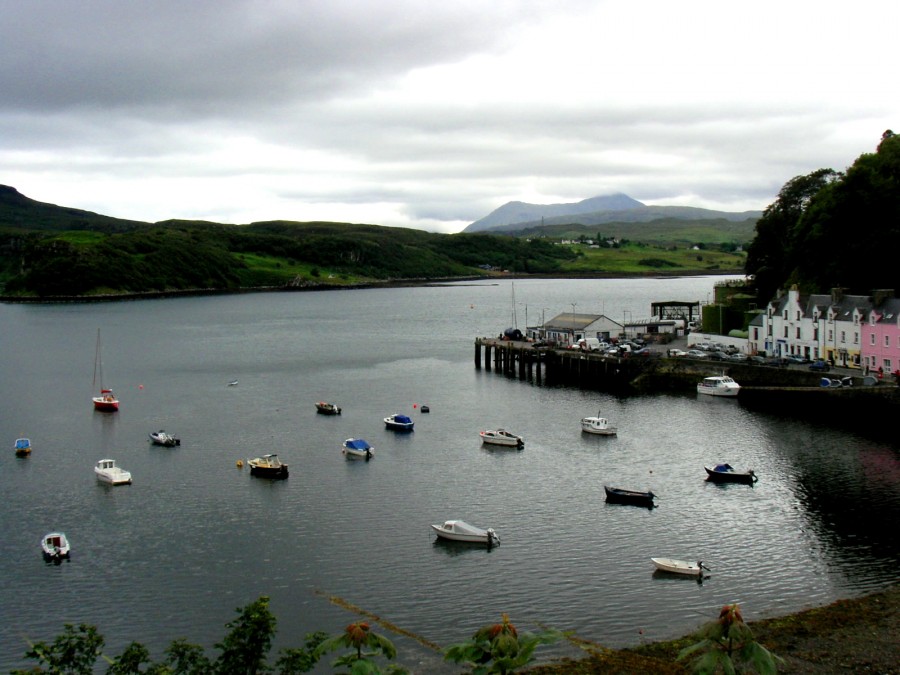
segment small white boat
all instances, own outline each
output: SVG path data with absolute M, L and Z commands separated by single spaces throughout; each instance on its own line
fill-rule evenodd
M 598 410 L 598 415 L 585 417 L 581 419 L 581 427 L 583 432 L 597 435 L 612 436 L 617 435 L 617 427 L 611 425 L 608 419 L 601 416 Z
M 101 459 L 96 464 L 94 470 L 99 481 L 113 485 L 132 484 L 132 477 L 130 472 L 121 468 L 116 465 L 116 461 L 112 459 Z
M 53 532 L 45 535 L 41 541 L 42 551 L 46 560 L 59 560 L 70 557 L 70 546 L 65 534 L 60 532 Z
M 725 375 L 713 376 L 704 378 L 697 386 L 697 393 L 702 394 L 726 397 L 736 397 L 740 389 L 740 385 L 730 377 Z
M 413 431 L 414 427 L 414 423 L 412 419 L 405 415 L 396 413 L 384 418 L 384 421 L 386 428 L 397 431 Z
M 172 447 L 180 445 L 180 439 L 173 435 L 168 433 L 163 430 L 156 432 L 152 432 L 148 435 L 153 444 L 168 447 Z
M 703 571 L 709 571 L 709 568 L 703 565 L 701 561 L 696 562 L 691 562 L 667 558 L 650 558 L 660 572 L 661 571 L 670 573 L 694 576 L 698 576 L 702 575 Z
M 44 558 L 49 561 L 58 561 L 64 558 L 70 558 L 70 546 L 65 534 L 60 532 L 53 532 L 45 535 L 41 541 L 41 545 Z
M 461 520 L 449 520 L 440 525 L 431 525 L 432 528 L 440 538 L 454 541 L 487 544 L 490 548 L 494 543 L 499 544 L 499 537 L 492 528 L 483 529 L 471 525 Z
M 32 451 L 32 447 L 30 439 L 26 438 L 18 438 L 15 442 L 14 448 L 16 456 L 20 457 L 24 457 L 29 455 Z
M 374 448 L 364 439 L 355 439 L 352 438 L 344 440 L 342 453 L 349 459 L 360 458 L 368 460 L 372 457 Z
M 232 386 L 237 386 L 239 382 L 238 380 L 235 380 L 228 382 L 227 386 L 231 387 Z
M 500 428 L 495 430 L 486 430 L 480 432 L 480 437 L 483 443 L 493 445 L 520 448 L 524 448 L 524 440 L 519 436 Z

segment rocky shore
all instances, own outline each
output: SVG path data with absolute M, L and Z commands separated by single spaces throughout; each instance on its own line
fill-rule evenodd
M 900 583 L 882 591 L 781 617 L 749 623 L 757 641 L 783 660 L 778 667 L 778 673 L 804 675 L 859 674 L 900 675 Z M 676 660 L 680 650 L 698 641 L 691 635 L 677 640 L 650 644 L 630 649 L 610 650 L 584 645 L 590 655 L 583 659 L 569 660 L 533 668 L 528 671 L 531 675 L 632 675 L 638 673 L 658 675 L 690 673 L 688 665 Z

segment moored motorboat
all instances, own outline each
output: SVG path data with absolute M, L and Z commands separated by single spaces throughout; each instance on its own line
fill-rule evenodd
M 606 497 L 606 501 L 610 503 L 637 505 L 651 508 L 655 506 L 654 499 L 657 496 L 651 491 L 644 492 L 604 486 Z
M 469 524 L 461 520 L 447 520 L 441 525 L 436 525 L 432 524 L 431 527 L 438 536 L 444 539 L 461 542 L 487 544 L 489 547 L 495 544 L 499 544 L 499 537 L 492 528 L 483 529 Z
M 130 472 L 117 466 L 115 459 L 101 459 L 96 464 L 94 470 L 99 481 L 112 485 L 132 484 L 132 477 Z
M 486 444 L 508 447 L 514 447 L 520 449 L 524 447 L 524 441 L 522 437 L 501 428 L 494 430 L 486 430 L 479 433 L 482 442 Z
M 70 545 L 65 534 L 61 532 L 52 532 L 45 535 L 41 541 L 42 552 L 45 560 L 52 561 L 58 561 L 64 558 L 70 558 Z
M 711 571 L 700 560 L 696 563 L 668 558 L 659 558 L 653 557 L 651 560 L 659 571 L 676 574 L 695 576 L 701 576 L 704 571 Z
M 180 439 L 173 435 L 168 433 L 163 430 L 156 432 L 152 432 L 148 435 L 153 444 L 168 447 L 172 447 L 180 445 Z
M 341 415 L 341 408 L 336 405 L 332 403 L 321 401 L 315 403 L 316 409 L 319 414 L 330 415 Z
M 697 386 L 697 392 L 701 394 L 724 397 L 736 397 L 740 389 L 740 385 L 730 377 L 725 375 L 705 377 Z
M 713 482 L 724 483 L 728 482 L 733 483 L 753 484 L 758 478 L 753 470 L 738 471 L 728 463 L 720 463 L 711 469 L 708 467 L 704 467 L 707 474 L 707 480 Z
M 413 431 L 414 427 L 414 423 L 411 418 L 402 414 L 396 413 L 384 418 L 384 422 L 387 428 L 396 431 Z
M 609 423 L 608 419 L 601 416 L 598 410 L 598 415 L 585 417 L 581 419 L 581 427 L 583 432 L 598 435 L 613 436 L 617 435 L 617 428 Z
M 14 445 L 15 455 L 19 457 L 24 457 L 29 455 L 32 451 L 32 447 L 30 439 L 26 438 L 17 438 Z
M 349 459 L 361 458 L 367 460 L 372 459 L 374 448 L 368 442 L 363 439 L 357 438 L 358 439 L 351 438 L 344 441 L 342 451 L 345 456 Z
M 288 465 L 280 461 L 276 454 L 267 454 L 260 457 L 247 460 L 250 470 L 251 475 L 255 476 L 273 478 L 286 478 L 288 475 Z

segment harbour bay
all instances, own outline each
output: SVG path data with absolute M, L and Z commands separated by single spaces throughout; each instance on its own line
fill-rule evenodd
M 96 623 L 113 655 L 134 639 L 145 643 L 156 657 L 176 637 L 212 647 L 237 608 L 267 594 L 279 623 L 275 648 L 300 645 L 304 632 L 340 630 L 356 616 L 327 600 L 333 594 L 443 646 L 460 641 L 505 611 L 522 628 L 546 624 L 614 648 L 682 634 L 714 615 L 724 602 L 742 602 L 746 618 L 773 616 L 880 588 L 895 581 L 900 550 L 888 524 L 900 515 L 900 461 L 895 447 L 839 428 L 744 410 L 736 400 L 698 400 L 694 394 L 620 398 L 592 391 L 537 386 L 473 368 L 472 339 L 573 309 L 617 317 L 648 312 L 651 301 L 707 299 L 716 278 L 672 279 L 515 281 L 515 318 L 510 281 L 387 289 L 201 297 L 114 303 L 0 306 L 0 374 L 4 382 L 0 424 L 10 446 L 0 462 L 4 535 L 0 548 L 0 668 L 24 667 L 25 639 L 51 639 L 67 623 Z M 491 550 L 442 544 L 428 526 L 452 518 L 495 529 L 503 542 Z M 106 376 L 123 403 L 118 414 L 93 413 L 89 402 L 96 328 L 102 328 Z M 702 559 L 714 570 L 703 584 L 654 576 L 651 555 Z M 702 467 L 720 461 L 754 468 L 761 480 L 753 487 L 708 485 Z M 275 482 L 250 477 L 235 461 L 274 451 L 292 468 L 289 479 Z M 654 490 L 660 506 L 652 511 L 603 503 L 603 483 Z M 65 530 L 72 544 L 72 561 L 47 566 L 40 557 L 39 539 L 50 530 Z M 91 468 L 100 457 L 113 457 L 134 475 L 134 485 L 111 488 L 96 483 Z M 525 438 L 524 450 L 491 450 L 479 444 L 480 429 L 508 427 Z M 436 657 L 412 640 L 397 637 L 401 661 L 418 672 L 434 672 Z M 620 429 L 616 438 L 583 436 L 578 420 L 601 409 Z M 365 437 L 376 449 L 371 462 L 347 462 L 339 452 L 344 438 Z M 413 416 L 416 431 L 400 435 L 385 430 L 382 418 L 396 411 Z M 180 436 L 181 447 L 151 447 L 146 435 L 161 428 Z M 10 447 L 23 434 L 33 439 L 33 456 L 18 460 Z M 343 406 L 341 416 L 317 416 L 313 403 L 325 399 Z

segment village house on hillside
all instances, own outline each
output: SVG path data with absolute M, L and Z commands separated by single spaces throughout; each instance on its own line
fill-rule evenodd
M 749 354 L 763 352 L 770 356 L 782 357 L 792 355 L 811 360 L 822 359 L 839 366 L 892 372 L 900 366 L 900 300 L 894 297 L 894 290 L 875 290 L 870 296 L 844 294 L 841 289 L 833 289 L 831 294 L 816 294 L 802 295 L 795 287 L 769 303 L 765 310 L 751 322 L 748 343 Z

